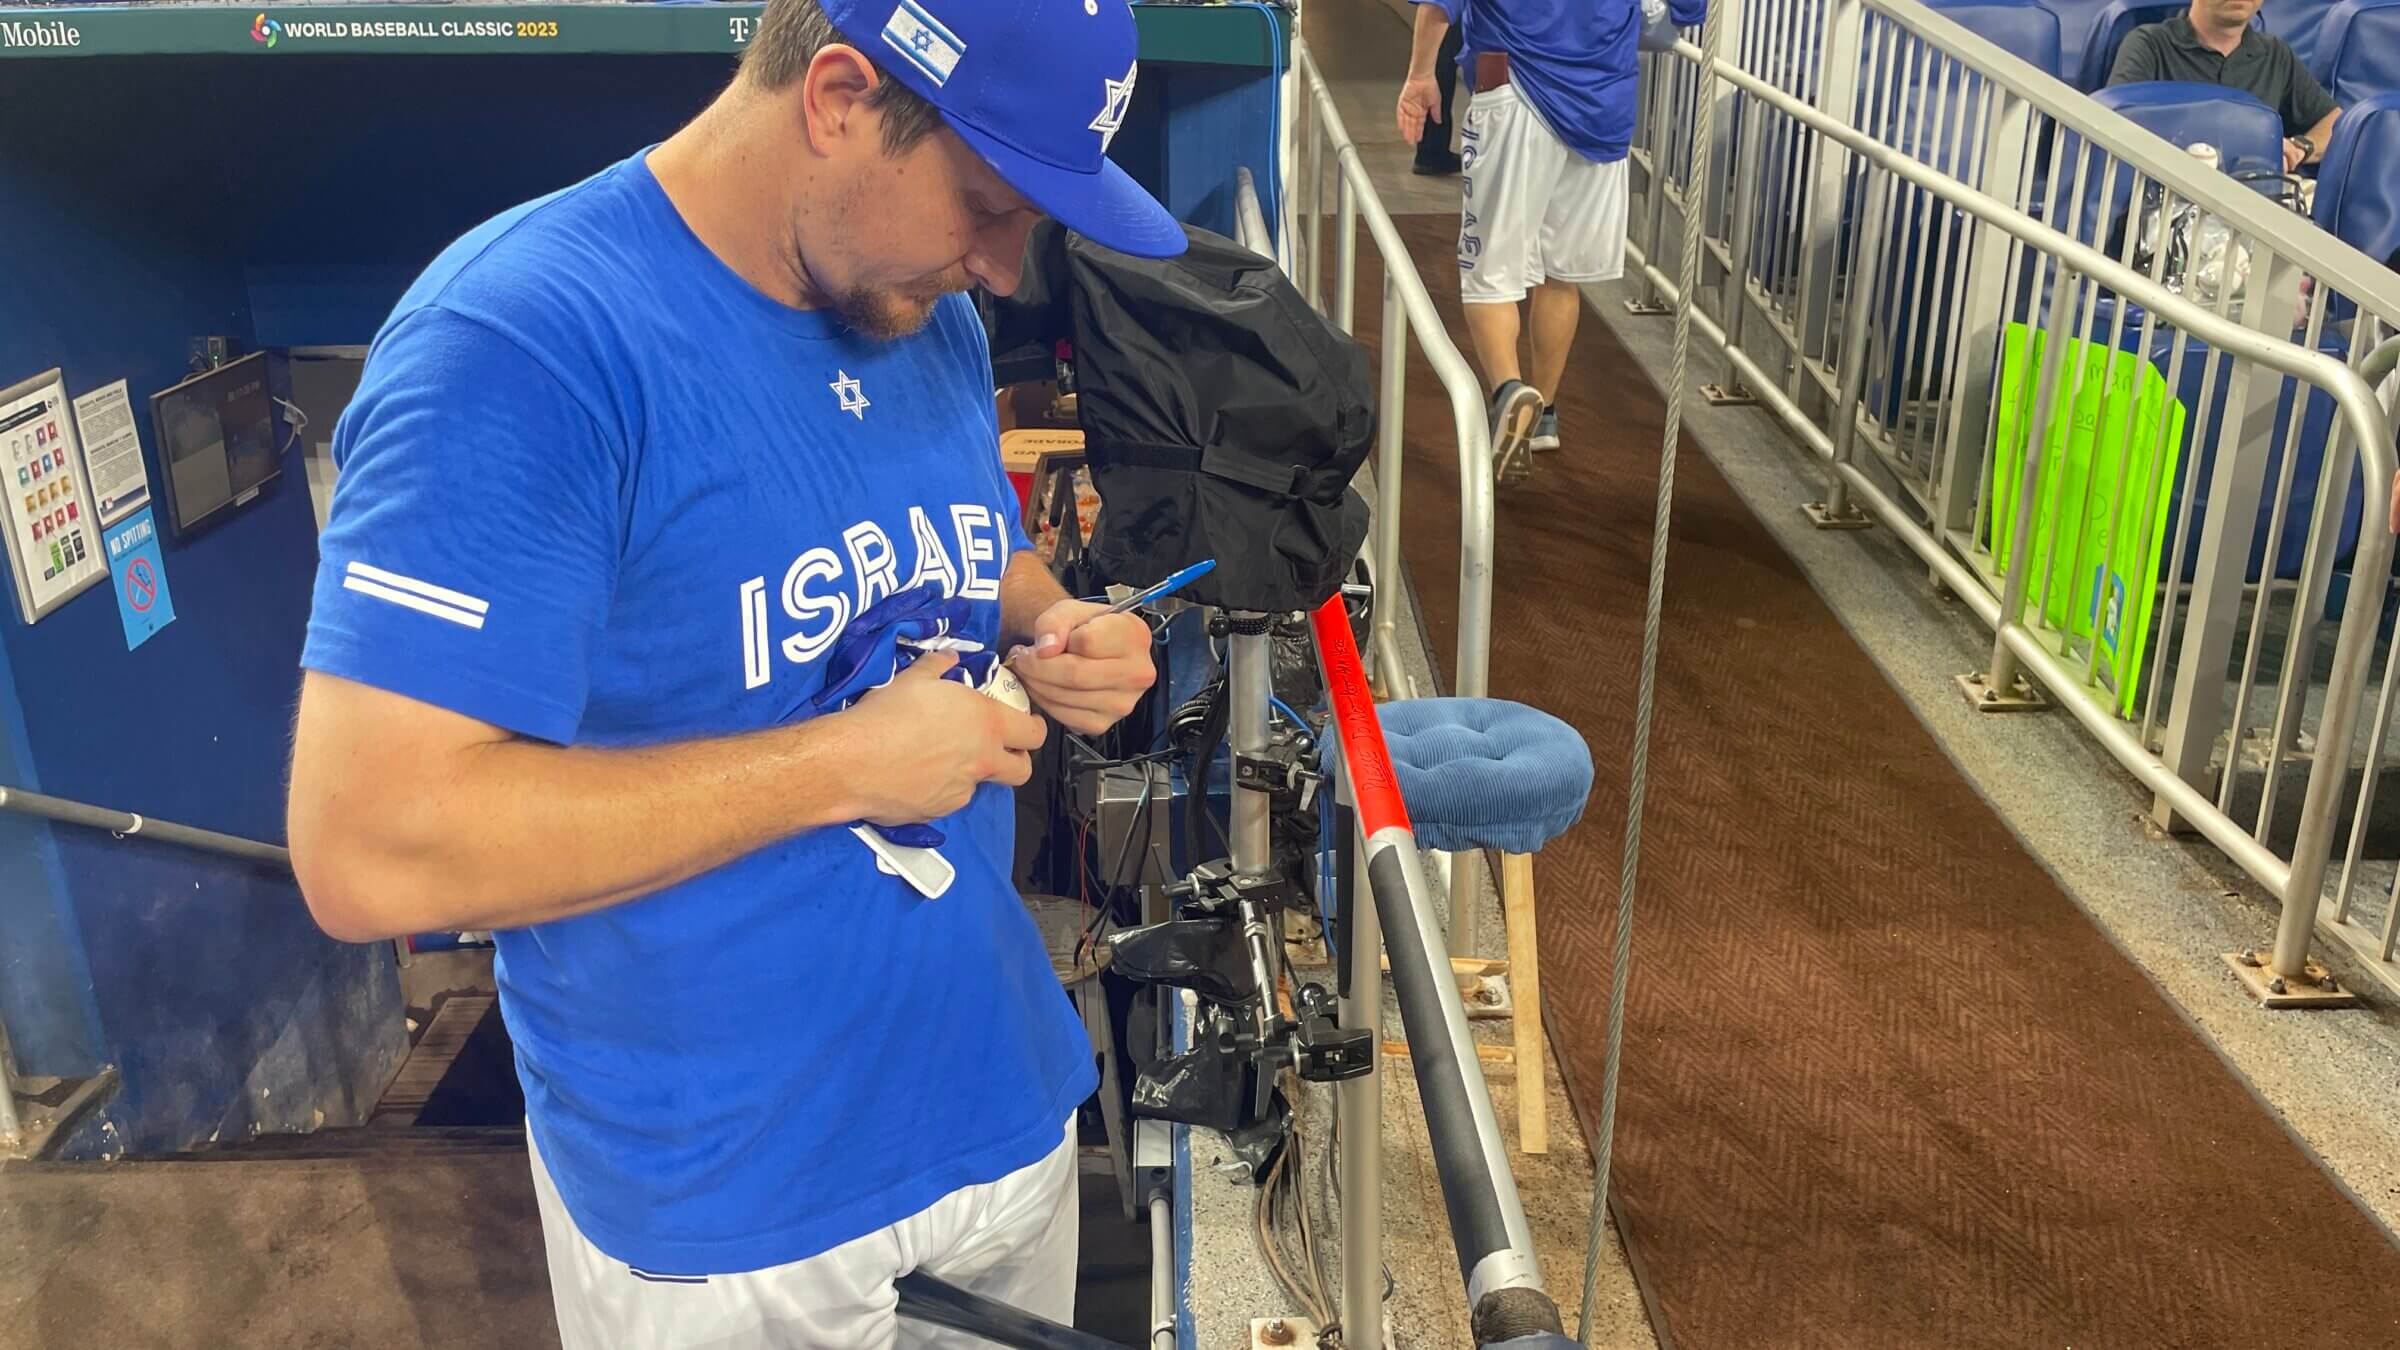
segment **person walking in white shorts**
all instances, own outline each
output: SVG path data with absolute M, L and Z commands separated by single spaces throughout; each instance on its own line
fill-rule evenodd
M 1399 130 L 1413 141 L 1436 106 L 1435 61 L 1451 25 L 1463 25 L 1461 66 L 1474 87 L 1462 127 L 1462 211 L 1458 250 L 1462 298 L 1470 339 L 1490 393 L 1494 468 L 1503 481 L 1524 477 L 1530 452 L 1559 446 L 1555 402 L 1582 309 L 1581 286 L 1623 275 L 1628 201 L 1627 155 L 1635 117 L 1640 7 L 1631 0 L 1417 0 L 1411 64 L 1396 107 Z M 1520 333 L 1530 328 L 1530 365 L 1520 362 Z M 1520 319 L 1519 303 L 1529 302 L 1530 322 Z

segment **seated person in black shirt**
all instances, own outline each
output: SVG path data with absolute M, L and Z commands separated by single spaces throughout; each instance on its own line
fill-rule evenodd
M 2183 80 L 2246 90 L 2277 111 L 2283 120 L 2285 171 L 2321 160 L 2341 109 L 2285 41 L 2250 26 L 2261 0 L 2192 0 L 2189 13 L 2133 30 L 2119 48 L 2108 84 Z

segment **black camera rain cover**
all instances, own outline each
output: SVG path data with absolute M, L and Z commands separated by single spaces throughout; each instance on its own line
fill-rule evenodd
M 1372 445 L 1374 423 L 1368 361 L 1360 348 L 1305 301 L 1273 263 L 1214 233 L 1188 227 L 1190 250 L 1175 259 L 1141 259 L 1110 250 L 1046 221 L 1029 242 L 1026 272 L 1015 296 L 993 307 L 993 350 L 1069 342 L 1087 454 L 1104 511 L 1090 555 L 1109 582 L 1148 585 L 1189 564 L 1214 557 L 1218 566 L 1179 594 L 1198 603 L 1270 613 L 1312 609 L 1337 591 L 1368 530 L 1367 507 L 1349 485 Z

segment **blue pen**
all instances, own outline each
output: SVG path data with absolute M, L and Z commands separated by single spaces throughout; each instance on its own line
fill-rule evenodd
M 1163 580 L 1109 605 L 1104 615 L 1120 614 L 1174 592 L 1212 570 L 1218 563 L 1212 558 L 1185 567 L 1171 574 Z M 1021 655 L 1032 651 L 1030 647 L 1019 645 L 1007 654 L 1006 663 L 1012 663 Z
M 1212 558 L 1182 568 L 1155 584 L 1110 605 L 1105 613 L 1112 614 L 1122 613 L 1174 592 L 1212 570 L 1218 563 Z

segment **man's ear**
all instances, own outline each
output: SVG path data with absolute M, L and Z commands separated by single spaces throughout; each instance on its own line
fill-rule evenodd
M 868 99 L 883 78 L 856 48 L 834 43 L 820 50 L 812 59 L 801 83 L 807 135 L 812 148 L 821 156 L 835 156 L 846 147 L 880 135 L 880 113 L 868 105 Z

